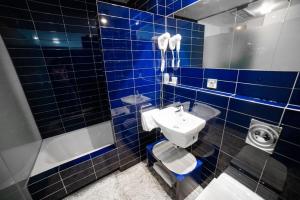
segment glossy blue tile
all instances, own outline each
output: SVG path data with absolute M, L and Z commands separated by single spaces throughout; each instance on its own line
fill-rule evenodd
M 234 111 L 228 111 L 227 117 L 227 121 L 228 121 L 234 124 L 247 128 L 250 126 L 251 119 L 254 118 L 255 120 L 255 117 L 251 117 L 247 115 L 242 114 Z
M 227 108 L 229 98 L 227 97 L 218 95 L 205 92 L 199 91 L 197 91 L 197 99 L 198 101 L 210 104 L 224 108 Z
M 113 100 L 111 101 L 121 99 L 122 102 L 122 99 L 121 98 L 125 97 L 136 94 L 134 93 L 134 89 L 133 88 L 129 88 L 127 89 L 123 89 L 122 92 L 118 91 L 111 91 L 109 92 L 109 96 L 110 100 Z
M 153 85 L 147 85 L 135 87 L 135 89 L 136 93 L 140 94 L 151 93 L 155 93 L 156 89 L 156 87 L 153 83 Z
M 143 78 L 145 77 L 137 78 L 134 79 L 135 87 L 143 86 L 148 85 L 153 85 L 157 83 L 156 78 L 154 75 L 153 77 L 149 77 Z M 159 86 L 158 83 L 157 85 Z
M 217 85 L 217 89 L 216 90 L 229 93 L 234 93 L 235 91 L 236 83 L 232 82 L 218 81 Z M 207 79 L 204 79 L 203 83 L 203 87 L 206 88 L 207 88 Z
M 127 19 L 115 17 L 103 15 L 101 15 L 99 16 L 100 20 L 100 26 L 102 27 L 106 27 L 122 29 L 128 29 L 130 28 L 129 23 L 129 19 Z
M 42 179 L 54 174 L 58 172 L 58 167 L 54 167 L 54 168 L 48 170 L 44 172 L 34 176 L 30 177 L 29 181 L 29 185 L 30 184 L 34 183 Z
M 153 23 L 154 15 L 151 13 L 141 11 L 133 9 L 131 9 L 130 12 L 130 19 L 134 20 L 138 20 L 148 22 Z
M 185 85 L 194 87 L 198 88 L 202 88 L 202 85 L 203 79 L 199 78 L 185 77 L 181 77 L 180 79 L 180 83 L 181 85 Z
M 182 7 L 184 7 L 192 4 L 193 3 L 197 2 L 199 0 L 182 0 Z
M 237 70 L 233 70 L 217 69 L 205 69 L 204 72 L 204 78 L 211 78 L 226 81 L 230 81 L 235 82 L 237 80 L 237 76 L 238 72 Z
M 157 24 L 164 25 L 165 23 L 165 17 L 160 15 L 154 15 L 154 23 Z
M 298 75 L 298 78 L 296 82 L 295 88 L 296 88 L 300 89 L 300 77 Z
M 125 80 L 121 81 L 123 80 L 119 81 L 107 82 L 107 86 L 109 91 L 121 90 L 129 88 L 133 88 L 134 87 L 134 83 L 133 80 L 129 80 L 123 81 Z
M 167 26 L 177 27 L 176 26 L 176 19 L 172 18 L 167 18 Z
M 146 50 L 151 51 L 155 48 L 154 44 L 155 45 L 153 42 L 145 41 L 132 41 L 132 49 L 137 50 Z
M 292 89 L 275 87 L 264 86 L 254 85 L 238 83 L 237 86 L 236 94 L 239 95 L 252 97 L 257 98 L 261 100 L 273 101 L 287 103 L 288 100 Z
M 194 100 L 196 97 L 196 92 L 197 91 L 188 89 L 177 87 L 175 87 L 175 94 L 180 96 L 188 98 Z
M 203 32 L 205 30 L 205 26 L 201 24 L 195 23 L 193 23 L 193 30 L 196 31 Z
M 154 28 L 153 23 L 144 22 L 139 20 L 130 20 L 130 26 L 131 30 L 136 31 L 141 31 L 154 32 Z
M 131 31 L 131 39 L 134 40 L 148 41 L 152 41 L 153 34 L 152 32 L 140 31 Z
M 300 116 L 300 112 L 298 111 L 287 109 L 286 108 L 283 118 L 282 123 L 287 125 L 291 125 L 289 126 L 300 128 L 300 124 L 299 122 Z
M 245 101 L 237 99 L 232 99 L 230 100 L 229 109 L 249 115 L 254 116 L 268 120 L 275 122 L 279 122 L 280 119 L 283 111 L 283 109 L 267 105 L 264 105 L 256 103 Z
M 185 29 L 192 29 L 192 22 L 178 19 L 176 20 L 177 22 L 177 27 L 181 27 Z
M 103 49 L 112 49 L 127 50 L 131 48 L 131 41 L 129 40 L 122 40 L 106 39 L 102 39 L 102 45 Z
M 279 140 L 276 145 L 275 150 L 276 153 L 283 155 L 291 159 L 299 162 L 300 160 L 300 147 L 299 145 L 295 145 L 282 140 Z
M 134 71 L 134 78 L 138 78 L 149 77 L 154 77 L 155 75 L 155 71 L 152 69 L 137 69 L 135 70 Z
M 130 39 L 130 32 L 129 30 L 125 30 L 110 28 L 101 27 L 101 32 L 102 38 L 119 39 L 126 39 L 126 40 Z
M 150 68 L 154 68 L 152 69 L 155 70 L 155 61 L 154 59 L 150 59 L 149 61 L 149 59 L 146 61 L 142 59 L 137 59 L 139 60 L 134 60 L 132 61 L 132 65 L 134 69 Z
M 125 50 L 120 50 L 116 51 L 114 50 L 103 50 L 103 56 L 105 60 L 110 60 L 117 61 L 122 60 L 127 61 L 125 60 L 130 60 L 132 59 L 132 55 L 131 51 Z
M 164 15 L 166 15 L 166 7 L 162 6 L 157 6 L 157 14 Z
M 286 72 L 266 71 L 260 71 L 244 70 L 240 70 L 239 73 L 239 77 L 238 81 L 244 83 L 248 83 L 255 84 L 272 86 L 283 87 L 292 88 L 297 74 L 296 72 Z
M 132 69 L 132 62 L 131 60 L 127 61 L 120 61 L 116 60 L 118 61 L 105 61 L 105 70 L 108 71 L 124 70 L 128 70 Z
M 106 73 L 107 79 L 107 81 L 118 81 L 122 80 L 131 79 L 133 78 L 133 71 L 131 70 L 125 70 L 121 71 L 116 71 L 108 72 Z
M 300 89 L 296 88 L 295 88 L 292 93 L 292 96 L 289 103 L 291 104 L 300 105 Z
M 125 18 L 129 18 L 129 8 L 124 7 L 116 5 L 103 2 L 99 1 L 98 4 L 98 10 L 99 14 L 105 14 L 105 15 L 121 17 Z
M 282 129 L 283 127 L 280 137 L 280 139 L 295 144 L 300 144 L 300 129 L 298 128 L 293 127 L 285 125 L 281 125 Z
M 140 59 L 144 60 L 149 59 L 154 59 L 154 55 L 153 51 L 132 51 L 132 59 L 134 60 L 138 60 Z M 143 61 L 146 62 L 148 61 Z

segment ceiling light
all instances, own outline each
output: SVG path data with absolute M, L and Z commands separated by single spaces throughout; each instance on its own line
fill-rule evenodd
M 40 39 L 36 36 L 33 36 L 34 41 L 35 40 L 36 40 Z

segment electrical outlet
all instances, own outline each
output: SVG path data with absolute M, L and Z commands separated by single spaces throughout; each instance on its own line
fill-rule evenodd
M 216 79 L 207 79 L 207 88 L 213 89 L 217 89 L 217 84 L 218 80 Z

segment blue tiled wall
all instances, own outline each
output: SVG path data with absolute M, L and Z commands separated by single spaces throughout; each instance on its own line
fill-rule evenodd
M 129 4 L 135 8 L 151 12 L 155 14 L 166 16 L 171 14 L 181 9 L 198 1 L 199 0 L 131 0 Z
M 271 157 L 277 161 L 281 162 L 287 168 L 288 172 L 287 176 L 291 179 L 286 180 L 287 187 L 278 193 L 284 199 L 297 199 L 300 195 L 296 188 L 300 182 L 300 178 L 297 170 L 300 166 L 300 145 L 300 127 L 299 123 L 300 115 L 299 98 L 297 94 L 299 86 L 299 72 L 280 72 L 245 70 L 208 69 L 190 68 L 182 68 L 181 73 L 181 85 L 176 86 L 164 85 L 164 106 L 179 101 L 181 102 L 190 101 L 192 105 L 195 103 L 202 103 L 218 109 L 221 113 L 216 119 L 209 121 L 204 129 L 199 135 L 200 138 L 197 144 L 193 145 L 192 149 L 200 149 L 203 144 L 210 145 L 214 147 L 216 151 L 220 153 L 209 158 L 205 158 L 203 177 L 204 185 L 208 183 L 214 175 L 217 175 L 222 172 L 228 167 L 230 162 L 241 150 L 246 145 L 245 141 L 250 123 L 252 118 L 279 126 L 283 128 L 275 150 Z M 213 90 L 206 87 L 207 78 L 214 78 L 219 80 L 217 89 Z M 250 177 L 258 185 L 265 184 L 263 180 Z M 273 164 L 268 159 L 266 166 L 272 168 Z M 256 168 L 254 169 L 261 173 L 263 169 Z
M 218 79 L 217 89 L 212 91 L 228 93 L 230 95 L 234 95 L 235 97 L 253 99 L 253 100 L 281 106 L 285 106 L 289 101 L 289 104 L 299 105 L 299 99 L 297 96 L 298 89 L 297 82 L 295 82 L 297 76 L 297 72 L 262 71 L 248 70 L 222 69 L 217 69 L 197 68 L 194 67 L 190 68 L 182 68 L 179 75 L 181 84 L 198 88 L 208 89 L 207 86 L 207 79 Z
M 49 137 L 74 130 L 105 121 L 110 120 L 110 115 L 108 107 L 108 99 L 103 66 L 101 49 L 99 45 L 99 29 L 97 26 L 97 7 L 94 1 L 82 1 L 66 0 L 56 1 L 38 0 L 34 1 L 28 0 L 20 0 L 16 1 L 0 1 L 1 34 L 8 49 L 20 79 L 41 134 L 43 138 Z
M 107 3 L 99 2 L 98 7 L 100 22 L 106 19 L 107 23 L 100 23 L 101 41 L 103 49 L 105 73 L 106 73 L 109 98 L 116 141 L 120 159 L 120 168 L 124 169 L 135 164 L 145 157 L 144 149 L 146 144 L 156 140 L 156 133 L 144 133 L 141 128 L 140 119 L 140 106 L 150 104 L 155 107 L 160 105 L 160 95 L 159 72 L 156 64 L 155 53 L 156 49 L 152 39 L 156 35 L 154 14 L 140 11 Z M 125 98 L 134 98 L 131 103 L 125 100 Z
M 192 45 L 194 40 L 203 39 L 203 26 L 191 22 L 178 19 L 168 18 L 148 12 L 138 10 L 103 2 L 98 2 L 99 19 L 100 23 L 101 40 L 103 51 L 104 64 L 107 81 L 108 92 L 112 115 L 112 119 L 117 140 L 117 144 L 120 160 L 121 169 L 125 169 L 145 158 L 145 146 L 159 138 L 161 134 L 153 133 L 146 133 L 142 130 L 140 120 L 140 110 L 142 105 L 149 105 L 156 107 L 160 107 L 160 82 L 161 78 L 160 65 L 160 52 L 155 41 L 155 37 L 167 31 L 172 35 L 179 33 L 183 35 L 181 50 L 181 63 L 182 67 L 202 66 L 202 59 L 190 60 L 193 53 L 202 58 L 202 46 Z M 167 71 L 172 73 L 171 62 L 171 51 L 167 51 Z M 131 98 L 137 97 L 136 102 L 126 102 L 126 98 Z M 138 100 L 144 98 L 144 101 Z M 165 25 L 166 21 L 168 25 Z

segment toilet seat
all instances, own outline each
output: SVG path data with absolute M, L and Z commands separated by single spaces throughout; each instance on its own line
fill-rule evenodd
M 226 173 L 222 173 L 217 179 L 215 178 L 210 182 L 208 186 L 204 189 L 196 199 L 197 200 L 230 200 L 263 200 L 263 198 L 233 178 L 227 174 Z

